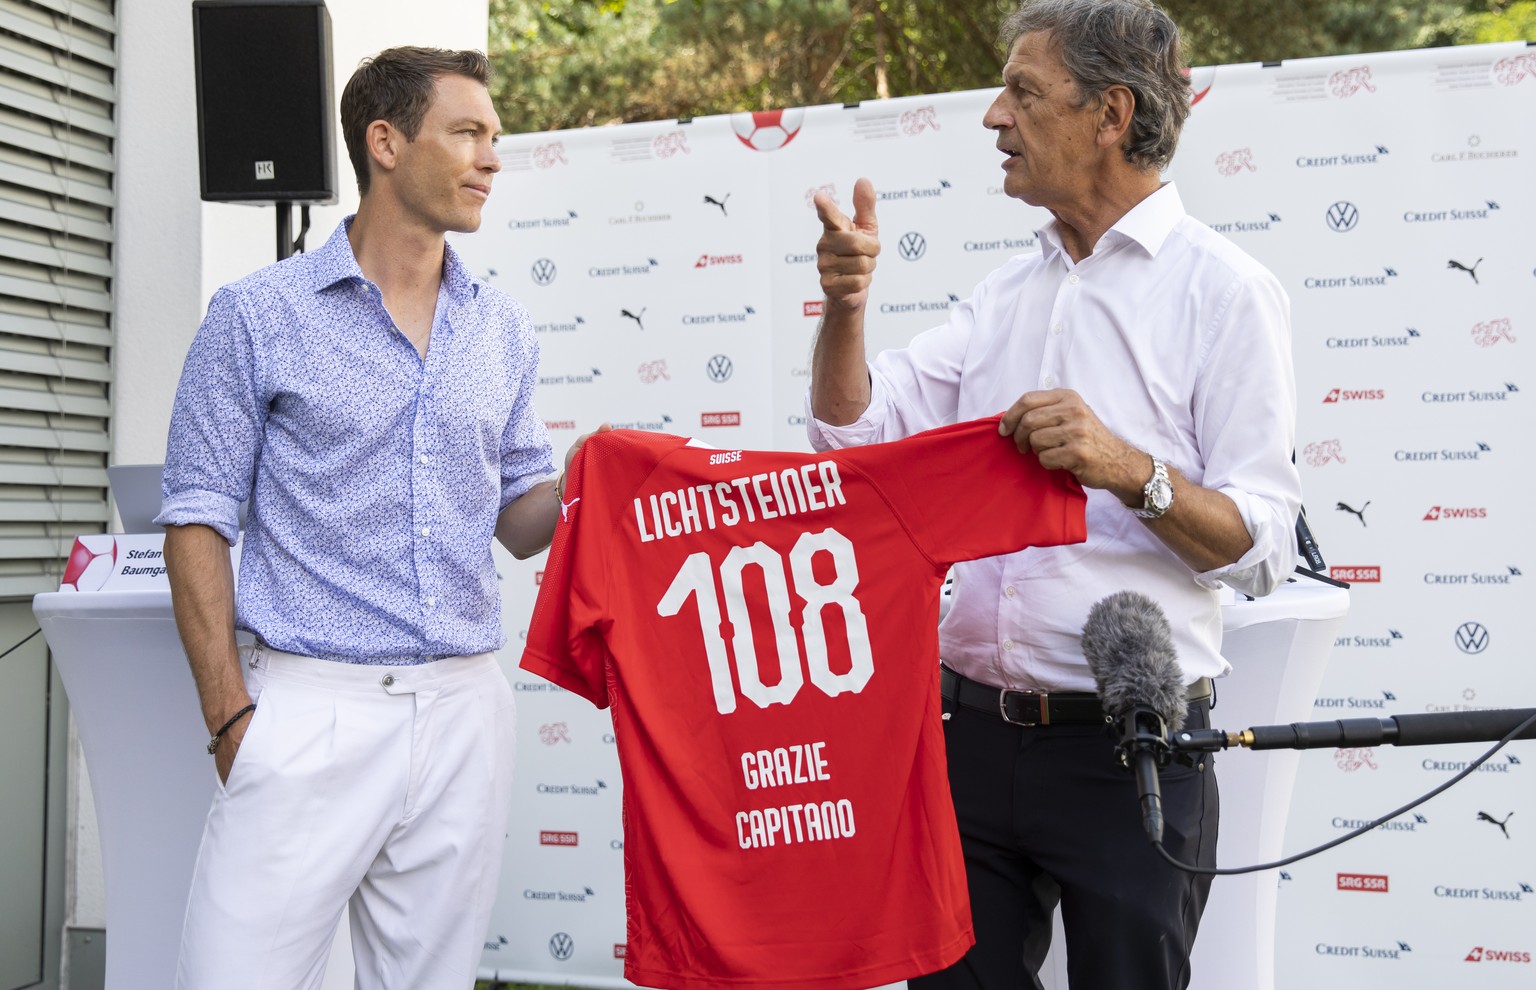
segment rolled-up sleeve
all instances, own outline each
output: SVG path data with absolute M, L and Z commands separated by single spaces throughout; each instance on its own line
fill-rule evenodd
M 1273 276 L 1265 274 L 1236 282 L 1206 339 L 1210 343 L 1193 404 L 1198 446 L 1205 459 L 1203 484 L 1228 496 L 1235 504 L 1252 539 L 1252 548 L 1233 564 L 1197 575 L 1197 581 L 1207 588 L 1225 584 L 1258 598 L 1270 593 L 1294 571 L 1297 558 L 1295 526 L 1301 503 L 1300 477 L 1294 463 L 1296 404 L 1288 298 Z
M 164 526 L 199 524 L 212 527 L 233 546 L 238 536 L 240 505 L 250 497 L 267 407 L 258 382 L 249 322 L 237 296 L 225 288 L 216 294 L 188 352 L 174 401 L 162 480 L 162 508 L 154 522 Z

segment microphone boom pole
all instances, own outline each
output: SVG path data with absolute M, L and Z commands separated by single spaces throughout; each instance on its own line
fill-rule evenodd
M 1214 729 L 1183 730 L 1172 733 L 1170 743 L 1175 751 L 1210 752 L 1236 747 L 1257 750 L 1335 748 L 1384 745 L 1410 746 L 1499 741 L 1526 722 L 1532 722 L 1511 738 L 1536 740 L 1536 708 L 1398 715 L 1379 718 L 1361 718 L 1252 727 L 1238 731 Z

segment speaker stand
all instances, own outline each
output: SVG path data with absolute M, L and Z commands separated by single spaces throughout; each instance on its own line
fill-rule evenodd
M 310 228 L 309 205 L 300 206 L 301 224 L 297 239 L 292 236 L 292 201 L 279 201 L 274 204 L 276 209 L 276 246 L 277 260 L 281 261 L 297 253 L 304 253 L 306 236 Z

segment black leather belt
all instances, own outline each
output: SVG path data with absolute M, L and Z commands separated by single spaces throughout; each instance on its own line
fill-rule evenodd
M 1040 692 L 996 688 L 965 678 L 947 667 L 941 666 L 941 694 L 946 701 L 1000 717 L 1003 721 L 1022 726 L 1076 725 L 1103 724 L 1109 721 L 1096 693 Z M 1189 686 L 1186 697 L 1192 702 L 1209 699 L 1213 691 L 1210 678 L 1201 678 Z

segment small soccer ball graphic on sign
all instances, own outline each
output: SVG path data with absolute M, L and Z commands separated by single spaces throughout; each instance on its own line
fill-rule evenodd
M 90 534 L 77 537 L 66 566 L 59 590 L 85 592 L 99 590 L 112 572 L 116 555 L 116 542 L 112 536 L 105 534 Z
M 757 151 L 773 151 L 788 145 L 800 131 L 804 116 L 803 108 L 786 109 L 734 114 L 731 119 L 732 128 L 740 141 L 748 147 Z

